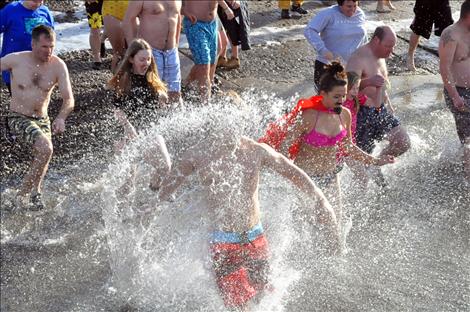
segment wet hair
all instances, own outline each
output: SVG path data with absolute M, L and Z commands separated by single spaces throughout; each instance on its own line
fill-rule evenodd
M 325 65 L 325 73 L 321 76 L 319 84 L 319 91 L 329 92 L 333 90 L 334 87 L 341 86 L 347 86 L 347 75 L 343 66 L 340 62 L 334 61 L 329 65 Z
M 33 28 L 32 33 L 32 39 L 35 41 L 39 41 L 41 35 L 43 35 L 47 38 L 49 39 L 53 39 L 55 38 L 55 34 L 54 30 L 50 27 L 46 25 L 42 25 L 42 24 Z
M 115 90 L 117 94 L 121 96 L 128 93 L 132 87 L 130 77 L 133 67 L 130 61 L 139 51 L 144 50 L 152 51 L 151 47 L 144 39 L 134 39 L 129 46 L 125 54 L 114 75 L 107 84 L 110 88 Z M 148 83 L 150 87 L 155 94 L 163 93 L 167 94 L 167 89 L 165 85 L 159 77 L 154 57 L 151 52 L 151 63 L 145 75 Z
M 385 37 L 386 33 L 386 29 L 385 26 L 378 26 L 375 30 L 373 34 L 371 39 L 374 39 L 376 36 L 381 42 Z
M 470 15 L 470 0 L 467 0 L 462 3 L 460 14 L 460 19 L 462 19 L 466 18 L 469 13 Z
M 345 3 L 344 2 L 348 1 L 359 2 L 359 0 L 337 0 L 338 5 L 341 6 Z

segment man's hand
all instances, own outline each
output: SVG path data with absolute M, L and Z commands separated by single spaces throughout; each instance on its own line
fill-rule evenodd
M 377 74 L 367 79 L 367 82 L 368 86 L 372 86 L 376 87 L 381 88 L 384 86 L 385 82 L 385 78 L 380 74 Z
M 470 112 L 470 108 L 466 107 L 465 102 L 465 100 L 460 96 L 456 96 L 458 97 L 453 98 L 453 103 L 455 108 L 460 111 L 463 112 Z
M 190 20 L 193 25 L 196 24 L 197 20 L 197 17 L 194 15 L 186 15 L 186 17 Z
M 52 124 L 52 125 L 53 134 L 60 134 L 64 132 L 65 130 L 65 120 L 62 118 L 56 118 Z

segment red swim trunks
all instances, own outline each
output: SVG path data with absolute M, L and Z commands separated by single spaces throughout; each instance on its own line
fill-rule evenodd
M 213 260 L 213 265 L 216 276 L 218 286 L 222 293 L 225 305 L 228 307 L 240 306 L 246 303 L 266 287 L 268 283 L 269 268 L 268 257 L 268 246 L 267 241 L 264 235 L 260 235 L 254 241 L 247 243 L 211 243 L 211 252 Z

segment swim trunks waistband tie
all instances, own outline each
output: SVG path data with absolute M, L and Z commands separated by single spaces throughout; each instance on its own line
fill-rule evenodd
M 263 233 L 263 228 L 260 222 L 248 231 L 241 233 L 227 232 L 219 231 L 215 231 L 211 233 L 211 243 L 231 243 L 235 244 L 240 243 L 249 243 L 253 241 L 260 235 Z

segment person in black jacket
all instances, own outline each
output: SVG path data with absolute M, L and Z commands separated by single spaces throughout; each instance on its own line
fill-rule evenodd
M 219 67 L 224 67 L 228 69 L 232 69 L 239 68 L 240 62 L 238 55 L 238 48 L 241 44 L 241 50 L 250 50 L 251 48 L 249 35 L 250 29 L 250 18 L 248 8 L 248 2 L 244 0 L 224 0 L 226 7 L 223 4 L 218 6 L 218 15 L 222 23 L 227 35 L 231 43 L 232 56 L 228 61 L 226 55 L 226 51 L 221 51 L 221 56 L 218 63 Z M 235 18 L 230 18 L 227 13 L 228 9 L 232 11 Z
M 132 135 L 137 136 L 136 128 L 140 130 L 156 119 L 158 110 L 165 107 L 168 99 L 167 94 L 167 89 L 163 82 L 159 78 L 157 69 L 150 45 L 144 39 L 135 39 L 131 43 L 126 53 L 115 74 L 108 83 L 108 88 L 114 91 L 114 104 L 116 108 L 115 115 L 121 126 L 123 126 L 127 137 L 117 143 L 123 146 Z

